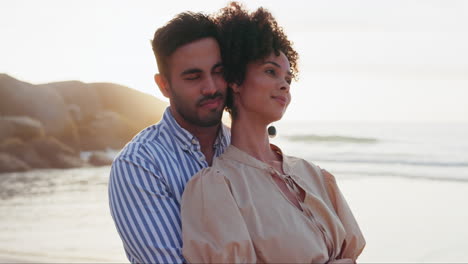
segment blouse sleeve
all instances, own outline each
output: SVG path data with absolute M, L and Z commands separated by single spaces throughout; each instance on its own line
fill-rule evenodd
M 342 246 L 340 255 L 337 257 L 342 258 L 347 258 L 351 259 L 356 260 L 363 250 L 366 243 L 362 233 L 357 222 L 352 213 L 350 208 L 347 203 L 337 184 L 334 176 L 327 171 L 322 169 L 322 172 L 325 177 L 327 184 L 328 192 L 330 196 L 335 210 L 346 232 L 345 240 Z
M 183 194 L 181 208 L 183 247 L 183 254 L 185 259 L 190 263 L 256 263 L 256 256 L 252 242 L 244 220 L 232 195 L 226 179 L 218 170 L 211 168 L 206 168 L 193 177 L 187 185 Z

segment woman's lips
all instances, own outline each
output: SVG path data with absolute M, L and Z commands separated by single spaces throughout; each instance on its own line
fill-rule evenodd
M 282 96 L 272 96 L 273 99 L 277 101 L 277 102 L 283 106 L 285 106 L 287 102 L 287 101 L 286 97 Z

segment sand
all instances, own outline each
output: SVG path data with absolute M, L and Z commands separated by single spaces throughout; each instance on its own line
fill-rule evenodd
M 364 263 L 406 263 L 413 262 L 468 263 L 468 209 L 468 182 L 462 182 L 380 177 L 376 178 L 364 177 L 351 179 L 338 179 L 338 183 L 359 223 L 367 241 L 367 245 L 357 262 Z M 48 258 L 46 251 L 43 257 L 30 255 L 10 254 L 0 247 L 0 263 L 55 262 L 122 262 L 126 260 L 118 237 L 115 233 L 95 237 L 101 241 L 95 241 L 96 245 L 113 244 L 112 249 L 116 250 L 119 254 L 110 253 L 107 260 L 93 258 L 93 251 L 75 252 L 80 254 L 82 260 L 72 259 Z M 70 243 L 67 241 L 57 241 L 57 243 Z M 108 232 L 113 232 L 113 227 L 109 227 Z
M 396 178 L 371 178 L 367 177 L 362 179 L 341 180 L 339 184 L 358 221 L 367 241 L 367 245 L 358 262 L 367 263 L 383 262 L 390 263 L 400 262 L 407 263 L 411 262 L 468 263 L 468 205 L 468 182 L 462 182 Z

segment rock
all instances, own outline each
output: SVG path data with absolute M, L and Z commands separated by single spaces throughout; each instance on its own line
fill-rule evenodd
M 51 137 L 46 137 L 44 138 L 39 138 L 31 141 L 30 143 L 34 148 L 38 154 L 39 154 L 47 160 L 51 167 L 56 168 L 69 168 L 80 167 L 84 165 L 83 161 L 81 159 L 76 151 L 58 140 L 58 139 Z
M 19 138 L 10 138 L 0 143 L 0 151 L 7 153 L 21 160 L 26 163 L 29 167 L 34 168 L 47 168 L 51 166 L 48 161 L 39 155 L 36 151 L 33 146 L 29 145 Z
M 22 171 L 26 171 L 30 169 L 31 169 L 26 163 L 19 159 L 9 154 L 0 152 L 0 173 L 11 172 Z
M 89 84 L 76 81 L 59 82 L 35 85 L 17 80 L 5 74 L 0 74 L 0 116 L 22 116 L 30 120 L 22 122 L 15 120 L 15 125 L 8 123 L 0 123 L 0 141 L 12 137 L 18 137 L 27 141 L 37 134 L 51 136 L 77 151 L 82 150 L 96 150 L 108 148 L 121 148 L 136 134 L 144 128 L 157 122 L 161 117 L 168 104 L 150 95 L 123 86 L 110 83 L 95 83 Z M 16 124 L 21 124 L 22 128 L 15 129 Z M 42 125 L 42 132 L 40 132 L 38 123 Z
M 17 80 L 5 74 L 0 74 L 0 115 L 25 116 L 38 120 L 42 123 L 46 134 L 57 138 L 69 145 L 75 147 L 79 147 L 79 137 L 76 125 L 72 119 L 68 111 L 67 105 L 60 94 L 54 88 L 47 85 L 42 85 L 39 87 L 35 85 Z
M 85 120 L 92 119 L 96 113 L 102 111 L 103 109 L 99 93 L 96 90 L 92 85 L 77 81 L 67 81 L 65 82 L 58 82 L 41 85 L 38 87 L 46 86 L 55 89 L 56 92 L 61 95 L 63 99 L 66 103 L 68 107 L 68 110 L 74 120 L 79 123 Z
M 63 154 L 56 154 L 51 161 L 54 168 L 60 168 L 64 169 L 69 168 L 74 168 L 81 167 L 85 164 L 84 163 L 79 157 Z
M 95 83 L 89 84 L 73 81 L 69 82 L 63 82 L 46 84 L 47 87 L 55 89 L 64 99 L 68 106 L 68 112 L 77 125 L 80 142 L 80 150 L 98 150 L 108 148 L 121 148 L 135 135 L 144 128 L 159 121 L 168 104 L 150 95 L 123 86 L 110 83 Z
M 117 113 L 110 111 L 102 111 L 104 112 L 97 113 L 94 119 L 83 125 L 80 129 L 80 134 L 83 136 L 81 141 L 83 150 L 100 150 L 108 148 L 119 149 L 123 147 L 132 137 L 136 132 L 128 120 Z
M 8 138 L 14 137 L 19 138 L 23 140 L 29 140 L 38 137 L 43 137 L 45 134 L 43 126 L 41 122 L 26 116 L 0 116 L 0 142 Z
M 88 161 L 91 165 L 96 166 L 104 166 L 111 165 L 113 161 L 113 159 L 108 156 L 105 152 L 93 152 Z
M 21 161 L 20 165 L 25 164 L 27 165 L 26 169 L 37 168 L 72 168 L 84 166 L 84 163 L 78 155 L 76 151 L 61 142 L 57 139 L 52 137 L 43 137 L 41 138 L 36 138 L 28 142 L 24 142 L 18 138 L 11 138 L 2 142 L 0 145 L 0 151 L 9 155 L 9 156 Z
M 74 104 L 71 104 L 67 106 L 68 111 L 72 119 L 79 125 L 79 124 L 84 118 L 84 117 L 82 113 L 81 109 L 78 105 Z
M 75 150 L 68 146 L 63 143 L 57 139 L 49 136 L 50 137 L 39 138 L 32 140 L 30 143 L 34 148 L 37 152 L 39 154 L 43 156 L 48 156 L 52 154 L 57 154 L 76 155 L 77 153 Z
M 127 87 L 110 83 L 92 83 L 91 86 L 95 88 L 99 95 L 104 109 L 120 114 L 124 118 L 128 120 L 131 126 L 134 131 L 133 135 L 134 135 L 144 128 L 157 122 L 161 119 L 164 111 L 168 105 L 167 103 L 152 96 Z

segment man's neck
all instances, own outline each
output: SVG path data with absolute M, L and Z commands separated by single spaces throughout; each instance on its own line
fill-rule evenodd
M 217 125 L 212 127 L 195 127 L 190 130 L 186 129 L 193 134 L 199 141 L 199 142 L 202 154 L 203 153 L 208 164 L 211 166 L 214 156 L 215 152 L 213 146 L 216 140 L 217 135 L 220 128 L 220 124 Z
M 218 133 L 219 129 L 221 129 L 221 121 L 216 125 L 208 127 L 203 127 L 194 125 L 188 122 L 177 114 L 173 114 L 176 121 L 180 126 L 192 134 L 198 139 L 202 153 L 204 154 L 205 158 L 209 165 L 211 165 L 213 160 L 214 152 L 213 146 L 216 140 Z

